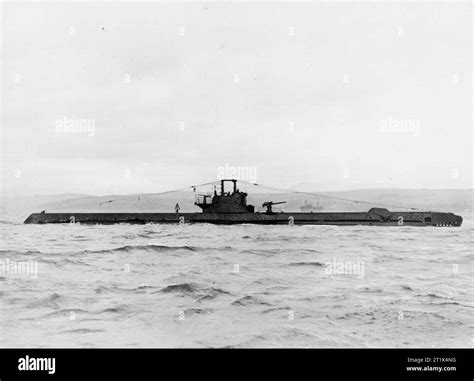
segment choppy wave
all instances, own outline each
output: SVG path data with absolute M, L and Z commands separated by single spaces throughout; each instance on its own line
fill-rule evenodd
M 27 305 L 28 308 L 47 307 L 57 309 L 61 308 L 60 307 L 60 303 L 65 301 L 65 296 L 61 295 L 55 292 L 45 297 L 39 299 Z
M 167 286 L 161 290 L 161 292 L 166 293 L 174 293 L 187 294 L 187 293 L 191 294 L 197 291 L 199 286 L 187 283 L 183 283 L 181 284 L 176 284 Z
M 90 254 L 109 253 L 118 252 L 116 253 L 125 252 L 130 252 L 136 250 L 141 251 L 162 252 L 183 250 L 188 251 L 196 251 L 197 248 L 190 246 L 176 246 L 156 245 L 150 244 L 152 245 L 127 245 L 119 247 L 108 249 L 85 251 L 85 252 Z
M 43 254 L 41 251 L 37 250 L 23 250 L 25 251 L 19 250 L 0 250 L 0 256 L 13 257 L 21 256 L 26 255 L 34 255 Z
M 230 293 L 222 289 L 213 287 L 209 287 L 201 285 L 194 283 L 183 283 L 179 284 L 175 284 L 169 285 L 163 288 L 158 292 L 168 294 L 173 294 L 177 296 L 189 296 L 196 297 L 198 302 L 214 299 L 221 295 L 230 295 Z
M 67 330 L 59 332 L 62 334 L 86 334 L 93 333 L 104 332 L 104 330 L 100 329 L 93 329 L 79 328 L 77 329 Z
M 293 262 L 287 265 L 292 266 L 313 266 L 317 267 L 326 266 L 323 263 L 314 261 L 315 262 Z
M 246 295 L 232 302 L 231 304 L 235 306 L 248 306 L 252 305 L 263 306 L 271 306 L 271 304 L 257 297 L 249 295 Z

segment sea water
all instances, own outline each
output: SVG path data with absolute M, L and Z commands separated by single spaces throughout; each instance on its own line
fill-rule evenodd
M 466 218 L 461 228 L 341 226 L 266 226 L 248 225 L 218 226 L 205 224 L 163 225 L 89 225 L 71 224 L 49 225 L 24 225 L 20 216 L 4 215 L 1 222 L 0 273 L 0 346 L 6 347 L 393 347 L 470 347 L 474 344 L 473 319 L 474 314 L 472 253 L 474 221 Z

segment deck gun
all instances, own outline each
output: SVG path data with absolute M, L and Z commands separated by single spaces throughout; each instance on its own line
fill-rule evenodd
M 272 207 L 274 205 L 276 205 L 286 203 L 286 201 L 279 202 L 267 201 L 269 202 L 264 202 L 262 205 L 262 207 L 266 207 L 267 209 L 265 213 L 268 214 L 273 214 Z

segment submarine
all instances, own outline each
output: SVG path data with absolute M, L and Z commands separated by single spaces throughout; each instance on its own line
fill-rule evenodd
M 23 223 L 28 224 L 72 224 L 76 223 L 85 224 L 145 224 L 149 223 L 162 224 L 173 224 L 202 223 L 227 225 L 236 224 L 285 225 L 361 225 L 377 226 L 460 227 L 463 221 L 462 217 L 452 213 L 424 211 L 391 211 L 385 208 L 374 207 L 365 212 L 278 212 L 273 210 L 274 205 L 287 203 L 283 201 L 278 202 L 268 201 L 261 204 L 265 210 L 257 213 L 254 206 L 247 204 L 247 193 L 240 191 L 237 187 L 237 179 L 222 179 L 220 183 L 220 191 L 214 190 L 213 194 L 195 194 L 195 200 L 194 204 L 203 210 L 199 213 L 180 213 L 178 203 L 174 213 L 117 213 L 113 212 L 101 213 L 75 213 L 71 212 L 51 213 L 44 212 L 31 214 Z M 225 193 L 225 183 L 232 183 L 232 190 Z

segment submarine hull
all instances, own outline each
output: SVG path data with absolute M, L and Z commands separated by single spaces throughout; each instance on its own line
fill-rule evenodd
M 145 224 L 149 223 L 164 224 L 206 223 L 227 225 L 238 224 L 285 225 L 359 225 L 392 226 L 461 226 L 463 218 L 452 213 L 436 212 L 391 212 L 386 209 L 373 208 L 367 212 L 336 212 L 316 213 L 306 212 L 257 213 L 33 213 L 23 223 L 28 224 L 71 224 L 75 223 L 86 224 L 116 224 L 120 223 L 131 224 Z

